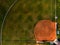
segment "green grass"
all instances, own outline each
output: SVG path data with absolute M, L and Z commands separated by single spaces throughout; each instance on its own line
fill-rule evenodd
M 55 11 L 54 13 L 55 9 L 54 4 L 54 0 L 53 1 L 52 5 L 53 3 L 52 7 L 52 11 L 51 8 L 51 0 L 50 1 L 48 0 L 42 1 L 44 0 L 18 0 L 15 5 L 14 5 L 10 11 L 7 16 L 4 24 L 3 30 L 2 34 L 3 32 L 3 45 L 35 45 L 34 31 L 34 27 L 36 23 L 40 20 L 47 19 L 51 19 L 49 20 L 55 21 L 54 16 L 55 18 Z M 0 11 L 0 14 L 1 12 L 3 16 L 4 15 L 9 7 L 12 3 L 14 1 L 8 1 L 10 2 L 5 2 L 5 4 L 3 3 L 2 5 L 0 2 L 0 5 L 4 6 L 0 8 L 3 8 L 1 9 L 0 10 L 3 10 L 1 11 L 3 12 Z M 59 14 L 60 10 L 59 11 L 60 7 L 59 9 L 60 4 L 59 6 L 60 3 L 57 2 L 57 6 L 58 4 L 57 8 L 56 12 L 57 10 L 58 21 L 56 22 L 60 23 L 60 18 Z M 0 17 L 4 17 L 2 16 L 0 15 Z M 60 35 L 58 36 L 59 38 L 60 36 Z M 48 44 L 47 44 L 45 45 L 50 45 Z M 7 1 L 9 0 L 5 0 Z M 52 16 L 51 14 L 52 12 Z M 1 1 L 2 1 L 3 0 L 1 0 Z M 2 18 L 1 19 L 2 21 Z M 1 21 L 1 23 L 2 23 L 2 22 Z M 25 42 L 25 40 L 26 40 L 26 41 Z

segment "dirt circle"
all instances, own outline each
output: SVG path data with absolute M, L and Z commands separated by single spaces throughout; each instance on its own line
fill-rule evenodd
M 35 39 L 39 41 L 45 40 L 50 41 L 55 39 L 56 37 L 56 23 L 49 20 L 43 20 L 39 21 L 36 25 L 34 29 Z

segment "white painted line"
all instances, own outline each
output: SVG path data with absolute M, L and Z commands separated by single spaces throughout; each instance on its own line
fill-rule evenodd
M 2 32 L 4 23 L 7 16 L 9 12 L 14 5 L 17 1 L 18 0 L 15 0 L 9 8 L 6 13 L 3 20 L 1 27 L 1 45 L 2 45 Z

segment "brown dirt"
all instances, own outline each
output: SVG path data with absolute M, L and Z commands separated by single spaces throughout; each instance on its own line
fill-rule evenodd
M 39 41 L 45 40 L 50 41 L 54 40 L 56 37 L 56 27 L 55 22 L 53 22 L 49 20 L 41 20 L 43 21 L 39 21 L 36 25 L 34 29 L 34 32 L 36 40 Z

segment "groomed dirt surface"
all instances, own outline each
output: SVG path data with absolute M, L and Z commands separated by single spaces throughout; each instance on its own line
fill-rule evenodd
M 49 20 L 42 20 L 40 21 L 36 24 L 36 25 L 34 29 L 34 33 L 35 35 L 36 41 L 44 41 L 44 40 L 48 42 L 50 41 L 54 41 L 56 38 L 56 23 Z

